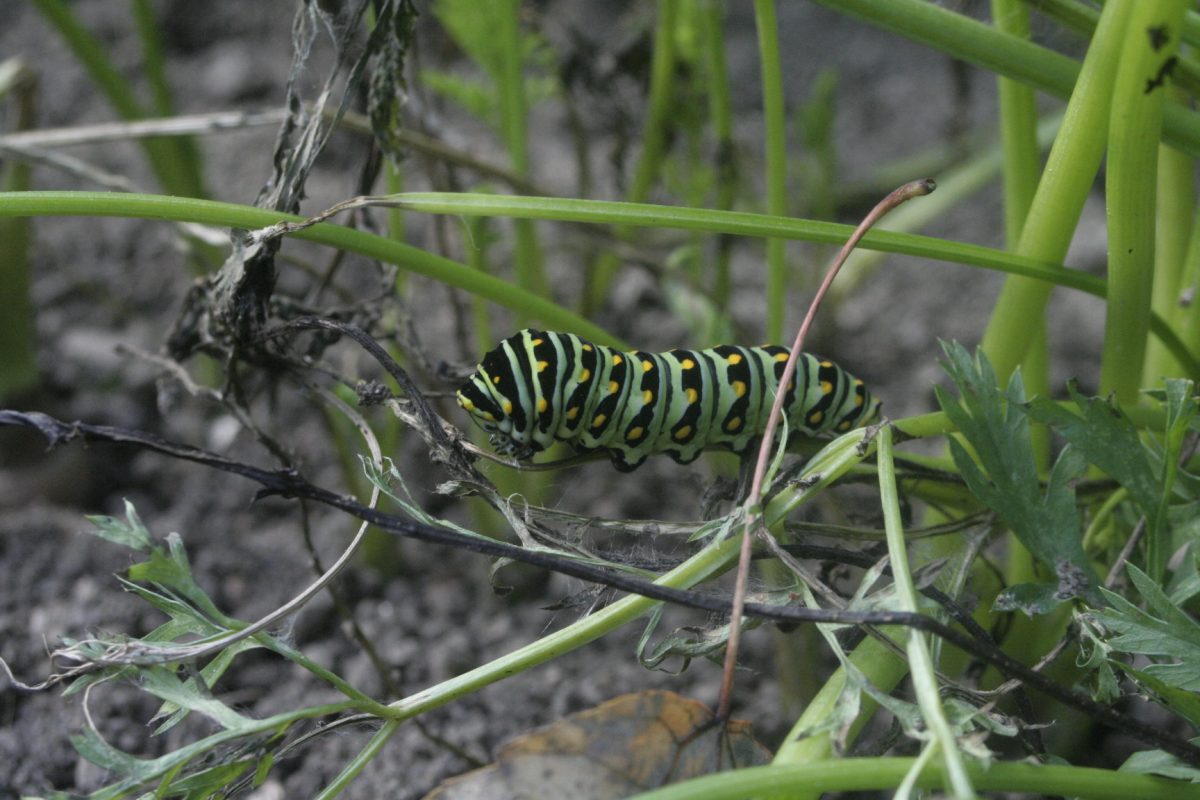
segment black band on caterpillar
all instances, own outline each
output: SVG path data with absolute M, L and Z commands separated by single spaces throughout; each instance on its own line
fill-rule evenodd
M 570 442 L 579 453 L 605 449 L 619 471 L 632 471 L 653 453 L 667 453 L 680 463 L 692 462 L 708 446 L 723 445 L 740 452 L 763 431 L 790 350 L 779 346 L 747 347 L 726 345 L 704 350 L 672 350 L 665 353 L 625 352 L 588 342 L 570 334 L 522 329 L 487 354 L 457 395 L 458 402 L 490 435 L 490 443 L 499 453 L 525 460 L 558 440 Z M 861 382 L 831 362 L 802 352 L 784 407 L 789 431 L 815 435 L 830 432 L 841 433 L 874 420 L 880 406 Z

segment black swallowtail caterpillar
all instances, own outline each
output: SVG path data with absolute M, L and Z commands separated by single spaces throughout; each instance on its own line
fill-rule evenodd
M 676 349 L 664 353 L 626 352 L 588 342 L 571 334 L 522 329 L 487 354 L 457 394 L 457 401 L 490 436 L 490 443 L 498 453 L 525 460 L 558 440 L 570 442 L 579 453 L 605 449 L 619 471 L 633 471 L 651 454 L 665 452 L 681 463 L 690 463 L 709 445 L 723 445 L 740 452 L 763 431 L 790 350 L 779 346 L 746 347 L 727 345 L 697 351 Z M 802 352 L 792 384 L 784 406 L 789 431 L 810 434 L 844 432 L 875 419 L 880 405 L 862 383 L 830 361 Z

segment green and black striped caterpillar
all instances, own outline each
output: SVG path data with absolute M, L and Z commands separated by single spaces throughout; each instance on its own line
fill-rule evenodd
M 724 445 L 739 452 L 762 433 L 790 350 L 778 346 L 746 347 L 726 345 L 704 350 L 672 350 L 664 353 L 624 352 L 588 342 L 571 334 L 522 329 L 487 354 L 457 394 L 457 401 L 488 434 L 496 452 L 525 460 L 557 440 L 569 441 L 579 453 L 605 449 L 619 471 L 633 471 L 651 454 L 665 452 L 681 463 L 691 463 L 707 446 Z M 802 352 L 784 407 L 789 431 L 814 435 L 829 432 L 844 432 L 875 419 L 880 406 L 861 382 L 830 361 Z

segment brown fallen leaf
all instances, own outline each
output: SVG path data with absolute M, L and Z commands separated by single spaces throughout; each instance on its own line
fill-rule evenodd
M 772 754 L 751 736 L 749 721 L 732 720 L 725 728 L 714 727 L 689 740 L 701 726 L 713 720 L 713 712 L 700 703 L 668 691 L 652 690 L 618 697 L 510 741 L 502 747 L 494 764 L 444 781 L 423 800 L 517 800 L 564 796 L 577 800 L 603 800 L 621 798 L 670 783 L 731 768 L 760 765 L 769 762 Z

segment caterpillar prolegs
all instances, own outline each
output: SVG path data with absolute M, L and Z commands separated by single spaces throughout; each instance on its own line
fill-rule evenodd
M 457 394 L 457 401 L 488 434 L 496 452 L 525 460 L 558 440 L 569 442 L 579 452 L 606 450 L 618 470 L 631 472 L 653 453 L 667 453 L 680 463 L 692 462 L 707 447 L 720 444 L 740 452 L 763 431 L 790 350 L 779 346 L 748 347 L 725 345 L 703 350 L 672 350 L 664 353 L 626 352 L 588 342 L 574 335 L 526 329 L 513 335 L 487 354 Z M 789 431 L 814 435 L 829 432 L 844 432 L 875 419 L 880 405 L 861 382 L 830 361 L 802 352 L 784 407 Z

